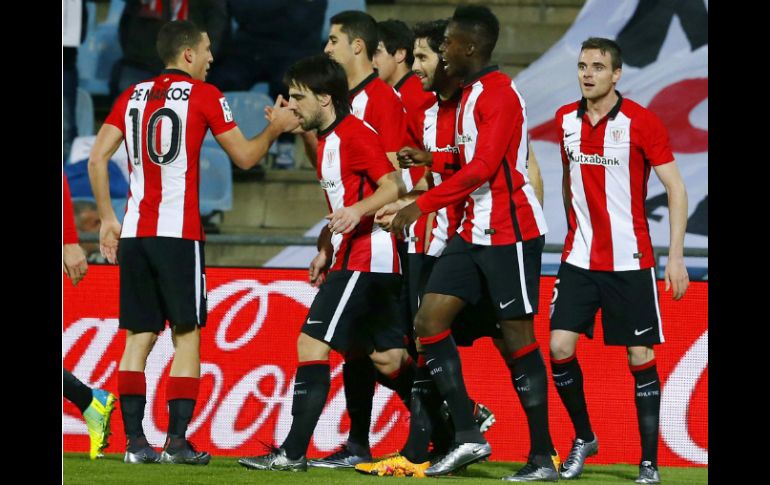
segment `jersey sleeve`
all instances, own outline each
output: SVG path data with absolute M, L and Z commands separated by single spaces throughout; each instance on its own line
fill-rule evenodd
M 209 84 L 201 84 L 204 89 L 203 106 L 202 110 L 205 118 L 214 136 L 221 134 L 237 126 L 232 112 L 226 98 L 222 92 L 214 86 Z
M 478 128 L 474 157 L 450 179 L 420 196 L 415 202 L 424 214 L 461 201 L 492 177 L 502 163 L 507 149 L 513 140 L 520 140 L 523 123 L 523 114 L 521 106 L 511 91 L 510 95 L 494 97 L 494 93 L 482 93 L 477 100 L 474 114 Z
M 667 129 L 659 117 L 649 110 L 644 138 L 645 142 L 642 148 L 644 153 L 645 158 L 649 161 L 650 165 L 655 166 L 671 162 L 674 158 L 670 144 Z
M 386 152 L 397 152 L 402 146 L 405 137 L 406 129 L 406 113 L 402 103 L 398 97 L 393 92 L 393 96 L 383 97 L 373 104 L 370 123 L 375 129 L 380 138 L 383 147 Z
M 378 181 L 381 177 L 395 170 L 388 158 L 377 135 L 372 132 L 359 136 L 350 137 L 350 142 L 347 147 L 348 152 L 346 157 L 350 162 L 351 169 L 355 172 L 366 176 L 374 182 Z
M 112 125 L 116 127 L 125 135 L 126 130 L 125 127 L 125 114 L 128 102 L 134 91 L 134 86 L 132 86 L 122 93 L 115 102 L 112 109 L 104 122 L 104 123 Z

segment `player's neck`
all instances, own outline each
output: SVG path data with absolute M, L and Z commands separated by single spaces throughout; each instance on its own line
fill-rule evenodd
M 596 123 L 609 113 L 617 103 L 618 97 L 614 88 L 609 92 L 600 98 L 594 99 L 593 100 L 587 99 L 587 104 L 586 106 L 589 117 L 593 123 Z
M 182 71 L 190 75 L 189 69 L 184 65 L 178 65 L 175 63 L 171 63 L 165 66 L 165 70 L 177 70 Z
M 399 84 L 403 79 L 412 72 L 406 67 L 405 63 L 398 65 L 391 78 L 387 82 L 390 86 L 395 88 L 395 86 Z
M 354 60 L 351 64 L 350 68 L 346 71 L 348 83 L 348 88 L 352 89 L 356 87 L 374 72 L 371 61 L 365 60 Z
M 449 78 L 446 83 L 442 86 L 438 86 L 436 90 L 441 100 L 445 101 L 455 96 L 457 92 L 461 89 L 461 85 L 460 81 L 453 77 L 450 81 Z
M 321 122 L 319 126 L 319 132 L 322 132 L 327 129 L 333 124 L 334 124 L 337 119 L 336 113 L 332 104 L 332 109 L 325 109 L 321 111 Z

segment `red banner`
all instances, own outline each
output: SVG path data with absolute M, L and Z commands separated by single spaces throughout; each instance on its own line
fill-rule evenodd
M 200 448 L 214 455 L 246 456 L 263 453 L 260 441 L 282 443 L 291 425 L 291 401 L 296 365 L 296 338 L 316 291 L 306 282 L 307 271 L 297 270 L 207 268 L 209 315 L 201 343 L 202 377 L 199 399 L 187 436 Z M 692 283 L 683 301 L 674 302 L 659 281 L 666 344 L 655 349 L 662 384 L 660 465 L 704 465 L 708 463 L 708 317 L 708 283 Z M 64 278 L 63 364 L 87 384 L 117 393 L 117 370 L 126 337 L 118 328 L 119 296 L 117 267 L 92 265 L 86 278 L 75 288 Z M 625 348 L 603 346 L 601 325 L 597 325 L 595 340 L 581 339 L 578 354 L 585 378 L 586 397 L 593 427 L 601 443 L 600 454 L 590 461 L 597 463 L 639 463 L 640 451 L 632 377 L 628 369 Z M 496 460 L 525 461 L 529 445 L 526 419 L 511 383 L 510 373 L 490 340 L 482 339 L 471 348 L 460 349 L 469 395 L 495 412 L 497 422 L 486 434 Z M 168 329 L 161 334 L 147 361 L 147 407 L 144 424 L 149 442 L 159 447 L 163 444 L 168 417 L 164 392 L 174 351 Z M 329 398 L 311 442 L 308 457 L 323 456 L 344 442 L 349 427 L 342 384 L 341 357 L 331 354 L 332 383 Z M 408 431 L 408 413 L 393 392 L 378 385 L 374 403 L 371 441 L 374 456 L 395 452 L 403 445 Z M 558 452 L 566 459 L 574 432 L 549 376 L 550 429 Z M 65 399 L 63 410 L 64 451 L 87 451 L 87 431 L 79 411 Z M 547 360 L 548 311 L 554 277 L 542 277 L 539 315 L 536 319 L 536 334 Z M 119 408 L 113 414 L 111 446 L 105 451 L 122 452 L 126 442 Z

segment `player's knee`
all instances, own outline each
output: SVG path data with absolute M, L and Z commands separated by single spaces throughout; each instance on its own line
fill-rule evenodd
M 575 346 L 570 342 L 552 337 L 550 341 L 550 353 L 552 358 L 556 360 L 563 360 L 568 358 L 572 356 L 575 352 Z
M 304 362 L 316 360 L 328 360 L 330 347 L 324 342 L 316 339 L 304 333 L 300 333 L 297 342 L 297 353 L 299 362 Z
M 375 351 L 370 354 L 372 361 L 379 372 L 387 375 L 393 373 L 401 367 L 402 357 L 404 353 L 404 349 L 389 349 L 381 352 Z
M 635 346 L 637 347 L 628 347 L 627 352 L 629 365 L 634 366 L 638 366 L 646 364 L 654 359 L 654 351 L 652 347 Z
M 504 338 L 509 344 L 513 344 L 514 348 L 519 348 L 534 343 L 536 340 L 534 335 L 533 322 L 530 318 L 527 320 L 505 320 L 500 322 L 500 327 L 503 334 Z

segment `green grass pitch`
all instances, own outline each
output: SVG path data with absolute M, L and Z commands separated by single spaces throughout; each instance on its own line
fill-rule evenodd
M 66 485 L 109 483 L 114 484 L 160 484 L 164 485 L 249 484 L 362 484 L 383 485 L 414 482 L 425 483 L 436 480 L 463 485 L 501 483 L 499 478 L 510 474 L 522 467 L 524 463 L 498 462 L 489 462 L 473 465 L 464 472 L 455 476 L 422 479 L 383 477 L 369 477 L 351 470 L 333 470 L 311 469 L 306 473 L 268 472 L 248 470 L 238 465 L 235 457 L 214 457 L 208 466 L 192 466 L 159 464 L 145 465 L 127 465 L 122 462 L 122 454 L 109 454 L 97 461 L 91 461 L 86 453 L 65 453 L 63 457 L 63 480 Z M 593 465 L 588 463 L 581 478 L 574 483 L 578 485 L 631 485 L 638 471 L 637 466 L 629 465 Z M 660 467 L 662 483 L 674 485 L 708 484 L 708 468 Z

